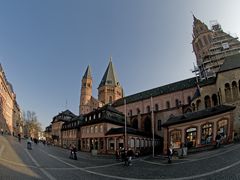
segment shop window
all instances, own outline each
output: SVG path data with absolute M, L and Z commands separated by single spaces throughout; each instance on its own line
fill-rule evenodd
M 208 124 L 204 124 L 202 127 L 201 132 L 201 144 L 211 144 L 211 143 L 213 139 L 213 124 L 211 123 L 206 123 Z
M 221 133 L 219 134 L 224 138 L 226 138 L 228 134 L 227 133 L 228 125 L 228 121 L 226 120 L 220 120 L 219 122 L 218 120 L 217 127 L 217 133 Z
M 185 135 L 186 139 L 185 142 L 188 148 L 195 147 L 196 145 L 197 132 L 197 128 L 193 127 L 186 129 L 186 133 L 185 131 L 186 137 Z
M 173 147 L 174 148 L 180 148 L 182 136 L 182 134 L 181 130 L 174 130 L 170 132 L 170 143 Z

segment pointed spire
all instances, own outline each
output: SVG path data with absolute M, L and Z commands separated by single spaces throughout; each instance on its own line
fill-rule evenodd
M 91 73 L 91 69 L 89 64 L 83 77 L 84 78 L 92 78 Z
M 119 86 L 120 84 L 116 75 L 116 74 L 112 61 L 112 57 L 110 57 L 109 63 L 107 68 L 101 81 L 99 87 L 106 85 L 108 85 Z

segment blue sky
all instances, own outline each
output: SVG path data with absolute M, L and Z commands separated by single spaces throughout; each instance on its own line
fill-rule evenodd
M 27 0 L 0 0 L 0 60 L 8 80 L 13 86 L 21 109 L 35 111 L 44 128 L 51 123 L 52 117 L 67 108 L 77 115 L 80 96 L 81 79 L 88 65 L 92 67 L 93 85 L 93 96 L 97 98 L 97 88 L 106 69 L 111 55 L 120 82 L 124 89 L 125 95 L 130 95 L 142 91 L 192 77 L 191 69 L 195 60 L 191 45 L 193 20 L 192 13 L 209 26 L 211 20 L 217 20 L 225 31 L 239 37 L 240 33 L 240 26 L 239 22 L 240 14 L 240 1 L 236 0 L 204 0 L 200 1 L 184 0 L 67 0 L 43 0 L 39 1 Z

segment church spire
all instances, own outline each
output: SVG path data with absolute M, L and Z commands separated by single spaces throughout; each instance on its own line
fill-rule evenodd
M 91 73 L 91 69 L 89 64 L 83 77 L 84 78 L 90 78 L 91 79 L 92 78 Z
M 104 85 L 120 86 L 120 84 L 117 77 L 112 61 L 112 57 L 110 57 L 109 63 L 107 68 L 101 81 L 99 87 L 106 86 Z

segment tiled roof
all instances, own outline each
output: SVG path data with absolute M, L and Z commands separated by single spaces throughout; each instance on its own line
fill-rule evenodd
M 220 105 L 212 108 L 206 109 L 200 111 L 189 113 L 184 114 L 179 116 L 169 118 L 162 126 L 165 127 L 167 127 L 171 125 L 185 123 L 185 122 L 189 122 L 205 118 L 220 114 L 236 109 L 235 108 L 234 106 Z
M 238 68 L 240 68 L 240 53 L 235 55 L 227 57 L 226 57 L 224 62 L 221 66 L 219 72 L 222 72 Z
M 129 103 L 135 102 L 141 100 L 148 99 L 148 98 L 157 96 L 174 92 L 190 88 L 196 87 L 196 78 L 194 77 L 192 78 L 191 78 L 180 81 L 166 85 L 155 88 L 145 91 L 134 94 L 118 100 L 113 103 L 114 108 L 115 107 L 120 106 L 124 104 L 124 99 L 126 99 L 126 102 Z
M 91 73 L 91 69 L 89 64 L 83 77 L 84 78 L 92 78 Z

